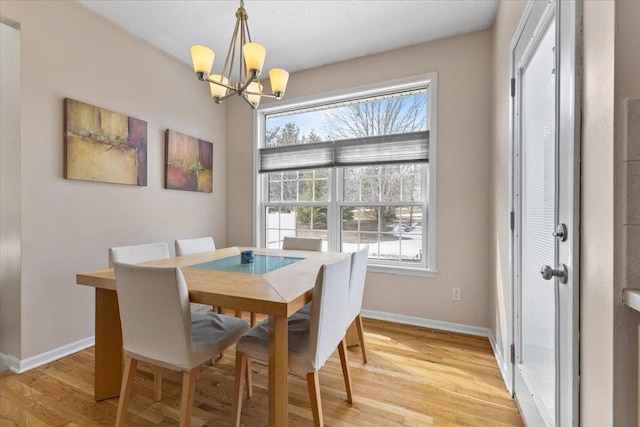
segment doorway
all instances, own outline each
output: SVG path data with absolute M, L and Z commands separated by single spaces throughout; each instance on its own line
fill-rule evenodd
M 0 371 L 4 368 L 18 369 L 17 362 L 21 355 L 21 332 L 20 328 L 21 310 L 20 300 L 21 296 L 21 145 L 20 122 L 21 97 L 20 64 L 20 31 L 17 24 L 0 22 L 0 248 Z

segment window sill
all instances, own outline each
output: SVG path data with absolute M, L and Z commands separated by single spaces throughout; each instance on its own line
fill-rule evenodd
M 372 273 L 376 273 L 396 275 L 416 276 L 420 277 L 435 278 L 437 277 L 437 271 L 424 268 L 409 267 L 393 266 L 369 264 L 367 270 L 368 272 Z

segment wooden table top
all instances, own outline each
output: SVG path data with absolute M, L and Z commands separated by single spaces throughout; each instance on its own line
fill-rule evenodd
M 177 266 L 181 268 L 188 288 L 191 301 L 218 306 L 284 317 L 288 317 L 311 300 L 311 294 L 321 265 L 339 260 L 349 254 L 333 252 L 316 252 L 258 248 L 231 247 L 209 252 L 148 262 L 140 265 L 173 267 Z M 217 270 L 189 268 L 189 266 L 238 255 L 245 249 L 252 249 L 256 255 L 281 256 L 303 258 L 302 260 L 270 272 L 262 274 L 250 274 Z M 75 278 L 78 284 L 104 289 L 115 290 L 115 278 L 113 268 L 83 273 L 78 273 Z

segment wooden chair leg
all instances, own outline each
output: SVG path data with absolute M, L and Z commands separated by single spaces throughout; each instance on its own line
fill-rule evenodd
M 348 355 L 346 343 L 344 339 L 339 343 L 338 347 L 345 385 L 348 403 L 353 404 L 352 385 L 350 373 L 348 361 Z
M 363 359 L 363 361 L 366 365 L 367 361 L 366 350 L 365 348 L 364 333 L 363 327 L 362 318 L 360 314 L 358 314 L 355 319 L 358 335 L 360 345 Z
M 245 379 L 247 390 L 247 398 L 251 398 L 252 396 L 252 363 L 250 358 L 246 357 L 246 374 Z
M 235 426 L 239 427 L 240 423 L 242 404 L 243 378 L 246 373 L 247 364 L 246 362 L 248 359 L 244 354 L 236 352 L 235 379 L 235 390 L 234 402 Z M 250 387 L 248 383 L 246 387 Z
M 319 379 L 318 372 L 311 372 L 307 374 L 307 382 L 314 422 L 314 427 L 323 427 L 323 415 L 321 401 L 320 396 Z
M 251 327 L 255 326 L 256 322 L 256 314 L 255 312 L 251 312 L 250 315 L 250 323 Z
M 126 414 L 132 391 L 134 378 L 138 361 L 126 355 L 124 357 L 124 369 L 119 400 L 118 405 L 115 426 L 120 427 L 125 425 L 124 419 Z
M 183 371 L 183 379 L 181 404 L 180 427 L 189 427 L 193 406 L 196 384 L 197 380 L 198 368 L 190 371 Z
M 160 401 L 162 397 L 162 387 L 163 373 L 163 369 L 160 367 L 154 366 L 153 372 L 154 380 L 154 400 L 156 401 Z

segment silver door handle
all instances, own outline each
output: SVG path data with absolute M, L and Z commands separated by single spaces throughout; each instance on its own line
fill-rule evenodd
M 542 266 L 540 271 L 541 275 L 544 280 L 550 280 L 554 277 L 558 277 L 560 283 L 566 284 L 568 280 L 568 271 L 566 265 L 561 264 L 557 270 L 552 269 L 550 266 L 546 265 Z

